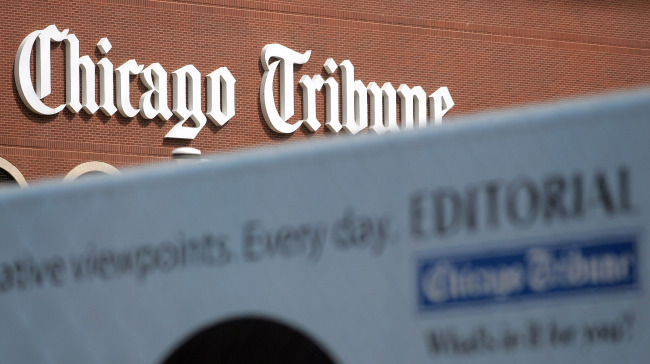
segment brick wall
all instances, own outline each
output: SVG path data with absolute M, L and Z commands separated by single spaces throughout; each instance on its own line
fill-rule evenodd
M 277 42 L 300 52 L 313 50 L 309 63 L 296 68 L 296 106 L 293 121 L 302 117 L 301 95 L 297 81 L 303 75 L 325 74 L 322 63 L 331 56 L 338 63 L 348 59 L 355 65 L 355 78 L 368 82 L 419 85 L 429 94 L 442 86 L 448 86 L 456 105 L 446 118 L 482 110 L 650 85 L 650 26 L 650 1 L 613 2 L 556 0 L 542 1 L 383 1 L 379 0 L 318 2 L 311 0 L 284 1 L 208 0 L 178 1 L 138 0 L 57 1 L 7 0 L 0 15 L 3 52 L 0 58 L 0 156 L 15 165 L 29 182 L 63 175 L 85 161 L 102 161 L 119 167 L 168 159 L 173 148 L 189 145 L 206 153 L 219 152 L 327 135 L 324 125 L 315 134 L 302 127 L 292 135 L 278 135 L 265 124 L 259 105 L 259 89 L 263 72 L 258 58 L 264 45 Z M 236 116 L 221 128 L 209 122 L 193 141 L 169 140 L 162 138 L 179 119 L 164 121 L 103 115 L 100 111 L 91 116 L 82 111 L 75 115 L 66 109 L 55 116 L 39 116 L 25 107 L 13 83 L 13 66 L 16 52 L 25 35 L 52 24 L 71 30 L 80 40 L 80 55 L 88 55 L 96 62 L 103 57 L 95 47 L 101 37 L 108 37 L 114 47 L 107 55 L 116 67 L 132 58 L 146 66 L 159 61 L 168 73 L 191 63 L 204 75 L 226 65 L 236 79 Z M 49 105 L 63 104 L 65 97 L 62 46 L 52 46 L 53 93 L 44 100 Z M 131 84 L 132 103 L 136 106 L 144 87 L 134 78 Z M 324 94 L 317 95 L 318 119 L 325 123 Z M 171 76 L 169 90 L 171 108 Z

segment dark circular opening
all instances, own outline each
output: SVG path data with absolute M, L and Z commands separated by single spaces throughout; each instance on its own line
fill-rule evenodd
M 178 347 L 162 364 L 308 364 L 335 364 L 329 356 L 315 341 L 296 329 L 272 320 L 260 318 L 240 318 L 223 322 L 204 329 L 193 335 Z
M 4 169 L 0 168 L 0 186 L 7 186 L 18 185 L 18 183 L 12 175 Z

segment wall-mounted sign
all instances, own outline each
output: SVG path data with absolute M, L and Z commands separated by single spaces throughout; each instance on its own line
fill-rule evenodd
M 179 120 L 164 138 L 194 139 L 209 119 L 217 126 L 224 126 L 235 114 L 235 79 L 227 67 L 221 67 L 206 76 L 206 111 L 202 107 L 201 73 L 191 64 L 172 72 L 172 109 L 168 104 L 168 74 L 160 63 L 154 63 L 146 67 L 131 59 L 114 69 L 113 63 L 106 57 L 94 64 L 88 55 L 79 57 L 79 39 L 67 29 L 60 32 L 54 24 L 43 29 L 32 32 L 21 43 L 15 59 L 14 76 L 17 89 L 25 105 L 34 112 L 43 115 L 55 115 L 66 107 L 75 114 L 82 109 L 90 115 L 100 110 L 109 117 L 117 112 L 130 119 L 140 113 L 143 118 L 169 120 L 174 114 Z M 397 95 L 401 102 L 401 126 L 405 129 L 427 125 L 427 119 L 439 124 L 443 116 L 455 105 L 447 87 L 442 87 L 428 96 L 420 85 L 411 88 L 402 83 L 396 91 L 389 82 L 380 87 L 373 81 L 366 86 L 362 81 L 354 79 L 354 67 L 348 59 L 337 65 L 331 57 L 325 61 L 324 68 L 329 75 L 341 68 L 342 86 L 332 76 L 324 80 L 320 75 L 300 77 L 299 83 L 303 91 L 303 119 L 292 123 L 288 121 L 294 114 L 294 65 L 304 64 L 309 61 L 311 50 L 301 53 L 279 44 L 268 44 L 261 51 L 261 63 L 265 70 L 260 87 L 260 105 L 267 124 L 276 132 L 286 134 L 295 132 L 303 123 L 310 131 L 319 130 L 321 123 L 316 116 L 316 91 L 324 92 L 326 100 L 326 127 L 335 134 L 342 129 L 354 135 L 367 128 L 379 134 L 399 130 L 396 118 Z M 51 69 L 50 44 L 64 42 L 65 53 L 65 103 L 51 108 L 42 101 L 51 93 Z M 137 75 L 147 91 L 142 94 L 136 108 L 130 103 L 130 75 Z M 279 66 L 280 74 L 279 113 L 276 106 L 274 92 L 274 76 Z M 110 40 L 103 38 L 96 44 L 101 54 L 106 55 L 111 49 Z M 95 94 L 96 81 L 96 67 L 99 68 L 99 105 Z M 33 83 L 30 63 L 33 52 L 36 60 L 35 74 Z M 339 92 L 341 93 L 342 121 L 339 121 Z M 192 120 L 195 126 L 183 126 L 187 120 Z M 429 105 L 429 117 L 427 117 L 427 98 Z

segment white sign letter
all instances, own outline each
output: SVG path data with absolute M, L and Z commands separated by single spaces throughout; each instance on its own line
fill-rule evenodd
M 323 82 L 326 89 L 326 126 L 332 133 L 337 133 L 341 130 L 342 126 L 339 120 L 339 103 L 338 90 L 339 84 L 333 77 L 329 77 Z M 332 58 L 328 58 L 324 64 L 324 68 L 328 74 L 332 74 L 338 67 Z
M 309 59 L 311 51 L 309 50 L 302 54 L 288 48 L 279 44 L 269 44 L 264 47 L 261 53 L 261 59 L 262 65 L 265 71 L 263 77 L 260 89 L 260 102 L 263 114 L 267 123 L 272 130 L 279 133 L 293 133 L 301 125 L 301 121 L 294 124 L 293 125 L 286 122 L 294 115 L 294 92 L 293 85 L 294 75 L 293 68 L 295 64 L 305 64 Z M 273 81 L 276 69 L 281 64 L 280 73 L 280 113 L 278 114 L 273 93 Z M 279 58 L 276 62 L 270 63 L 271 58 Z
M 359 80 L 354 81 L 354 67 L 349 60 L 345 60 L 340 65 L 342 73 L 342 111 L 343 129 L 354 135 L 368 126 L 367 107 L 367 101 L 368 91 L 364 84 Z
M 167 95 L 167 73 L 159 63 L 153 63 L 140 73 L 140 79 L 148 90 L 142 94 L 139 103 L 140 113 L 143 118 L 148 119 L 152 119 L 157 116 L 162 120 L 167 120 L 173 115 L 168 106 Z
M 439 124 L 442 123 L 442 117 L 454 106 L 454 102 L 447 87 L 441 87 L 436 91 L 429 96 L 430 104 L 430 119 L 434 121 L 435 124 Z
M 68 33 L 68 29 L 59 32 L 55 25 L 51 25 L 43 30 L 34 31 L 23 40 L 17 51 L 14 67 L 14 77 L 18 92 L 26 106 L 34 112 L 43 115 L 53 115 L 61 111 L 66 105 L 60 105 L 55 108 L 52 108 L 44 104 L 41 100 L 51 93 L 51 80 L 50 41 L 60 42 L 64 40 Z M 32 50 L 37 39 L 39 44 L 36 51 L 36 77 L 35 75 L 36 90 L 31 80 L 30 63 Z
M 95 113 L 99 107 L 96 102 L 95 95 L 95 65 L 88 55 L 79 58 L 79 42 L 77 38 L 74 34 L 70 34 L 65 38 L 66 48 L 66 100 L 67 108 L 75 114 L 83 107 L 86 112 L 90 114 Z M 79 74 L 81 70 L 83 82 L 83 92 L 80 103 L 80 85 Z
M 303 75 L 299 82 L 303 90 L 303 119 L 299 122 L 304 122 L 310 131 L 316 131 L 321 125 L 316 116 L 316 91 L 321 90 L 324 83 L 323 79 L 320 75 L 316 75 L 312 78 L 306 75 Z
M 419 85 L 411 89 L 405 84 L 401 84 L 396 93 L 400 96 L 402 113 L 401 114 L 401 121 L 403 129 L 412 129 L 414 126 L 414 119 L 417 123 L 419 127 L 425 127 L 427 122 L 426 117 L 426 93 Z
M 194 139 L 203 127 L 207 120 L 202 111 L 201 104 L 201 73 L 192 65 L 186 65 L 172 73 L 173 83 L 173 112 L 180 120 L 165 136 L 165 138 Z M 196 127 L 186 127 L 182 125 L 191 118 Z
M 372 82 L 368 85 L 368 93 L 370 97 L 370 125 L 369 129 L 378 134 L 383 134 L 389 131 L 395 131 L 399 130 L 396 119 L 396 92 L 391 83 L 387 82 L 380 88 L 376 83 Z
M 139 110 L 132 107 L 130 100 L 130 75 L 138 75 L 143 69 L 143 65 L 138 65 L 136 61 L 132 59 L 126 62 L 115 70 L 116 77 L 117 103 L 117 107 L 121 115 L 131 118 L 136 116 Z
M 106 57 L 100 60 L 97 64 L 99 69 L 100 76 L 100 100 L 99 109 L 107 116 L 112 116 L 117 110 L 114 104 L 114 95 L 113 72 L 113 63 Z M 103 55 L 108 53 L 112 47 L 109 40 L 107 38 L 103 38 L 98 42 L 97 47 Z
M 217 126 L 222 126 L 232 118 L 235 114 L 235 79 L 226 67 L 222 67 L 207 75 L 207 109 L 206 113 L 208 118 Z

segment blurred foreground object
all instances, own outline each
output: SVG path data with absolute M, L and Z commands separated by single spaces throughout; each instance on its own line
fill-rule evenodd
M 380 137 L 343 138 L 327 143 L 291 146 L 272 153 L 256 151 L 214 161 L 147 169 L 118 176 L 82 180 L 78 184 L 41 186 L 20 193 L 0 192 L 0 361 L 10 363 L 175 363 L 179 362 L 392 363 L 575 363 L 645 363 L 650 355 L 650 300 L 648 296 L 648 239 L 650 200 L 650 95 L 649 91 L 478 117 L 473 121 Z

